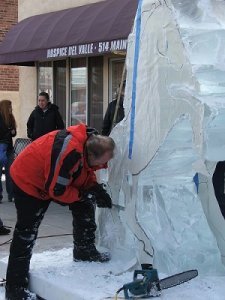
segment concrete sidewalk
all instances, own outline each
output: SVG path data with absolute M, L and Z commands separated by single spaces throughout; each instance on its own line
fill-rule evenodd
M 72 217 L 71 213 L 68 208 L 54 203 L 51 203 L 46 213 L 43 221 L 39 229 L 39 237 L 44 236 L 55 235 L 72 234 Z M 7 256 L 9 252 L 9 248 L 10 244 L 6 244 L 1 246 L 1 244 L 9 240 L 12 236 L 12 235 L 16 220 L 16 213 L 15 204 L 12 202 L 8 202 L 6 192 L 2 195 L 4 196 L 3 201 L 0 205 L 0 216 L 3 221 L 4 225 L 12 227 L 12 231 L 10 235 L 6 236 L 0 236 L 0 258 Z M 61 236 L 59 237 L 43 238 L 37 240 L 33 252 L 42 252 L 48 250 L 60 249 L 65 248 L 72 247 L 73 243 L 72 236 Z M 4 181 L 3 186 L 5 191 Z

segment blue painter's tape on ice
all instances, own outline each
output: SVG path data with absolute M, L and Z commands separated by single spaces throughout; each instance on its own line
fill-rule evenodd
M 129 149 L 129 159 L 133 158 L 132 157 L 132 153 L 134 140 L 134 132 L 135 118 L 135 114 L 136 94 L 136 86 L 137 74 L 138 64 L 139 54 L 140 42 L 141 22 L 141 18 L 142 4 L 143 0 L 139 0 L 136 21 L 136 28 L 135 45 L 133 74 L 132 87 L 132 94 L 131 113 L 130 130 Z
M 197 172 L 193 178 L 193 180 L 196 186 L 197 194 L 199 190 L 199 177 Z

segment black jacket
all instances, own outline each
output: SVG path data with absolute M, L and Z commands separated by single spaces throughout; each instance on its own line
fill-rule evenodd
M 109 104 L 103 121 L 102 130 L 102 135 L 104 135 L 108 136 L 110 133 L 112 129 L 113 122 L 116 106 L 117 100 L 114 100 L 110 103 Z M 121 100 L 119 104 L 116 121 L 116 124 L 120 122 L 124 117 L 123 99 L 122 97 Z
M 16 135 L 16 128 L 8 128 L 3 120 L 1 113 L 0 116 L 0 143 L 4 143 L 8 144 L 8 150 L 12 150 L 13 148 L 13 144 L 12 137 L 16 136 Z M 14 134 L 12 134 L 12 130 L 14 130 L 15 132 Z
M 58 110 L 58 106 L 54 105 L 56 104 L 49 103 L 47 108 L 48 108 L 45 112 L 38 106 L 34 109 L 29 118 L 27 124 L 27 136 L 33 140 L 34 140 L 52 131 L 59 129 L 64 129 L 64 123 Z

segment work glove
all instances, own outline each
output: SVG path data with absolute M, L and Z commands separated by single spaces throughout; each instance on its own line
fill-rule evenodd
M 102 192 L 101 196 L 96 197 L 96 203 L 98 207 L 103 208 L 110 208 L 111 210 L 112 206 L 112 202 L 111 198 L 107 192 L 106 192 L 103 194 Z
M 97 206 L 101 208 L 112 208 L 112 202 L 111 198 L 104 188 L 102 184 L 96 184 L 96 185 L 92 187 L 86 191 L 85 192 L 86 195 L 92 195 L 90 196 L 86 196 L 89 198 L 93 198 L 96 203 Z

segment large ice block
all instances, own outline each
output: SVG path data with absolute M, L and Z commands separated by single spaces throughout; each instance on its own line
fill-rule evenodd
M 196 268 L 203 273 L 223 274 L 224 269 L 221 259 L 225 254 L 225 223 L 218 205 L 212 183 L 212 178 L 217 162 L 225 160 L 225 54 L 224 50 L 225 30 L 225 2 L 217 0 L 140 0 L 141 13 L 136 19 L 141 17 L 140 40 L 138 40 L 138 21 L 129 37 L 127 59 L 127 81 L 124 106 L 125 110 L 125 119 L 115 127 L 111 134 L 117 145 L 117 152 L 110 166 L 107 182 L 115 206 L 111 212 L 107 210 L 99 212 L 99 243 L 111 249 L 112 252 L 119 247 L 125 254 L 137 259 L 137 263 L 153 262 L 159 271 L 170 274 L 192 268 Z M 134 135 L 132 153 L 132 158 L 128 160 L 128 150 L 130 142 L 133 115 Z M 137 75 L 135 76 L 135 64 L 137 64 Z

